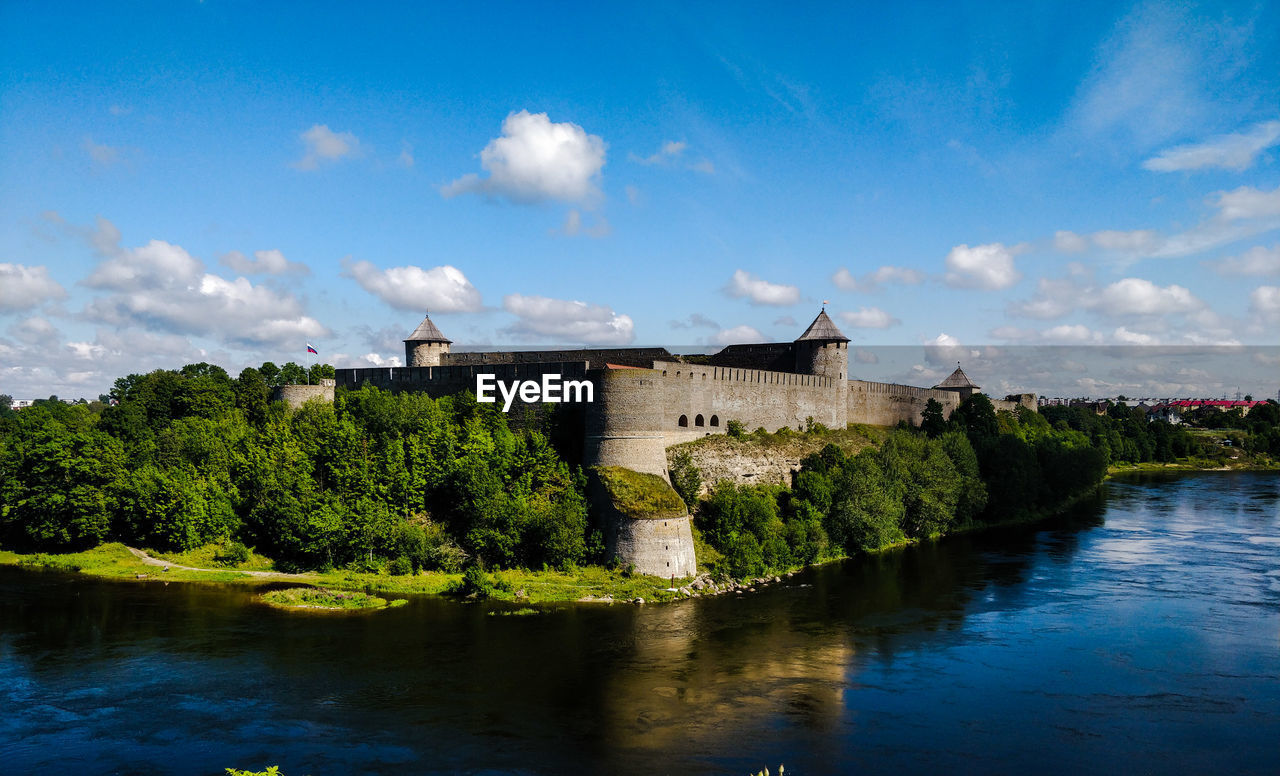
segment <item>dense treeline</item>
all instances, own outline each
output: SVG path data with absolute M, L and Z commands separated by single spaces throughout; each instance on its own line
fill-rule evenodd
M 920 429 L 898 428 L 882 445 L 848 456 L 833 444 L 803 460 L 790 487 L 718 485 L 700 507 L 696 522 L 708 543 L 721 554 L 720 564 L 737 577 L 774 572 L 818 559 L 877 549 L 908 540 L 936 537 L 960 528 L 1038 516 L 1054 510 L 1064 501 L 1098 484 L 1106 474 L 1107 456 L 1078 430 L 1055 428 L 1033 410 L 996 413 L 988 398 L 978 395 L 966 400 L 948 422 L 942 418 L 942 407 L 931 401 Z
M 52 400 L 0 417 L 0 541 L 22 548 L 81 549 L 112 539 L 164 550 L 188 550 L 213 541 L 226 541 L 235 552 L 249 545 L 290 567 L 313 568 L 389 562 L 398 573 L 418 568 L 458 569 L 467 557 L 503 566 L 566 566 L 586 559 L 588 528 L 582 483 L 539 433 L 509 430 L 502 414 L 463 395 L 437 400 L 418 394 L 393 395 L 373 388 L 339 392 L 334 404 L 309 403 L 296 412 L 268 400 L 271 384 L 308 377 L 300 367 L 246 369 L 234 380 L 216 366 L 197 364 L 120 379 L 109 397 L 115 404 L 70 405 Z M 317 367 L 311 379 L 333 371 Z
M 1234 431 L 1227 436 L 1249 452 L 1266 454 L 1280 458 L 1280 406 L 1273 399 L 1264 404 L 1256 406 L 1246 415 L 1238 408 L 1224 412 L 1215 407 L 1203 407 L 1188 414 L 1184 419 L 1187 424 L 1198 428 Z

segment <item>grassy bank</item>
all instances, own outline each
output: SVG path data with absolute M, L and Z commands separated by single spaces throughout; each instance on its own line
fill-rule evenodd
M 254 586 L 284 580 L 296 581 L 310 586 L 391 594 L 446 594 L 457 588 L 462 580 L 462 574 L 427 572 L 398 576 L 340 570 L 294 574 L 275 573 L 261 556 L 255 556 L 245 563 L 230 568 L 201 570 L 178 568 L 213 553 L 212 549 L 204 548 L 188 553 L 168 555 L 169 569 L 145 563 L 121 543 L 109 543 L 84 552 L 59 554 L 23 554 L 0 550 L 0 564 L 46 568 L 107 578 L 149 581 L 213 582 Z M 672 580 L 624 573 L 595 566 L 587 566 L 571 571 L 500 570 L 487 575 L 492 583 L 491 597 L 496 600 L 538 603 L 577 601 L 581 599 L 627 601 L 642 598 L 646 601 L 670 600 L 674 595 L 666 590 Z
M 1181 459 L 1177 461 L 1164 463 L 1156 462 L 1130 463 L 1114 464 L 1108 467 L 1108 476 L 1130 473 L 1216 471 L 1280 471 L 1280 461 L 1265 455 L 1252 455 L 1242 451 L 1238 458 L 1216 459 Z
M 407 599 L 397 599 L 390 602 L 383 598 L 365 593 L 335 590 L 324 588 L 291 588 L 269 591 L 261 596 L 262 601 L 274 607 L 283 609 L 334 612 L 366 611 L 397 607 L 407 603 Z

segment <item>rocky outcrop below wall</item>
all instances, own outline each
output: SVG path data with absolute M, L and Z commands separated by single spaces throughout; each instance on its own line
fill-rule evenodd
M 875 432 L 865 433 L 859 430 L 818 434 L 796 434 L 785 440 L 773 438 L 763 442 L 749 437 L 738 439 L 726 436 L 709 437 L 692 443 L 673 446 L 666 451 L 669 466 L 679 452 L 688 452 L 694 464 L 702 473 L 703 485 L 702 493 L 706 494 L 713 485 L 722 481 L 729 481 L 739 485 L 764 484 L 790 485 L 792 473 L 799 470 L 801 459 L 819 451 L 828 444 L 835 444 L 846 452 L 852 454 L 872 444 Z

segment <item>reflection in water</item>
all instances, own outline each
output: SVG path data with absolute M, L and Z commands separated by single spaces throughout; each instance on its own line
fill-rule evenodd
M 287 774 L 509 770 L 536 772 L 744 772 L 785 761 L 789 773 L 843 773 L 858 769 L 917 771 L 986 768 L 1070 772 L 1086 769 L 1267 770 L 1280 729 L 1280 568 L 1280 478 L 1262 474 L 1111 482 L 1106 497 L 1052 523 L 960 537 L 811 571 L 759 593 L 654 606 L 557 606 L 536 617 L 492 617 L 488 608 L 419 597 L 402 609 L 350 616 L 306 616 L 254 605 L 248 591 L 213 586 L 118 583 L 0 567 L 0 702 L 19 713 L 0 716 L 0 760 L 19 773 L 55 764 L 76 772 L 218 773 L 224 767 L 280 763 Z

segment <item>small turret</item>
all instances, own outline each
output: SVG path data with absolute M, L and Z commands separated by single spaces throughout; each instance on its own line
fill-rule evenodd
M 837 380 L 848 379 L 848 339 L 835 325 L 823 309 L 801 336 L 795 341 L 796 369 L 797 373 L 821 375 Z
M 961 401 L 976 393 L 980 392 L 980 387 L 974 384 L 962 370 L 958 361 L 956 370 L 942 382 L 934 386 L 935 389 L 952 391 L 959 394 Z
M 428 314 L 423 321 L 404 342 L 405 346 L 406 365 L 411 367 L 440 366 L 442 355 L 449 353 L 451 341 L 445 337 L 439 329 L 431 320 Z

